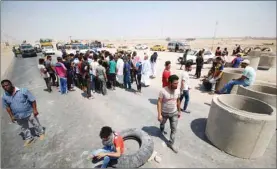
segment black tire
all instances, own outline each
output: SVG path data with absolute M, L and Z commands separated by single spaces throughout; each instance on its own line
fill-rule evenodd
M 117 160 L 112 161 L 110 165 L 115 168 L 136 168 L 140 167 L 146 163 L 151 156 L 154 150 L 154 143 L 151 137 L 145 132 L 139 129 L 128 129 L 121 132 L 120 133 L 120 134 L 123 138 L 123 140 L 134 139 L 138 141 L 140 145 L 140 146 L 139 150 L 135 153 L 130 155 L 124 155 L 124 154 Z

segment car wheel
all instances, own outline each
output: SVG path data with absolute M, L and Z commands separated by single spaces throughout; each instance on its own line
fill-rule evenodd
M 154 143 L 151 137 L 145 132 L 139 129 L 128 129 L 121 132 L 120 133 L 120 134 L 123 138 L 123 140 L 134 139 L 139 142 L 140 146 L 139 150 L 135 153 L 130 155 L 125 155 L 123 154 L 119 159 L 112 161 L 111 162 L 111 166 L 117 168 L 137 168 L 145 164 L 151 156 L 154 150 Z

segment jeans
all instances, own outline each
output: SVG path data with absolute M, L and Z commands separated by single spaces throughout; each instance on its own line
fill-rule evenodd
M 94 92 L 95 90 L 95 80 L 96 76 L 92 74 L 90 74 L 91 84 L 91 88 Z
M 56 77 L 55 73 L 49 73 L 50 77 L 50 78 L 52 81 L 52 85 L 55 86 L 55 84 L 58 88 L 58 82 L 56 85 Z
M 35 128 L 35 131 L 37 135 L 41 135 L 44 134 L 44 131 L 42 127 L 38 121 L 38 119 L 34 117 L 33 113 L 32 115 L 29 116 L 29 117 L 21 119 L 16 119 L 16 121 L 21 127 L 21 131 L 23 132 L 25 140 L 26 138 L 26 140 L 30 140 L 34 137 L 31 134 L 29 123 Z
M 105 153 L 116 152 L 116 150 L 114 146 L 106 146 L 102 149 L 99 149 L 95 151 L 94 150 L 91 154 L 94 156 L 96 156 L 100 153 Z M 115 160 L 118 158 L 106 156 L 103 158 L 103 163 L 101 167 L 102 168 L 107 168 L 108 164 L 109 164 L 110 160 Z
M 177 131 L 178 117 L 178 115 L 176 111 L 175 113 L 169 114 L 164 113 L 162 114 L 163 118 L 162 122 L 160 124 L 160 129 L 163 133 L 165 126 L 165 124 L 169 118 L 171 132 L 170 135 L 170 143 L 173 144 L 174 144 L 175 140 L 175 136 Z
M 106 80 L 102 78 L 98 78 L 100 85 L 100 90 L 104 96 L 105 94 L 106 96 L 107 92 Z
M 61 94 L 63 94 L 67 93 L 67 78 L 62 77 L 58 78 L 60 79 L 60 90 Z
M 50 77 L 46 78 L 44 78 L 47 88 L 48 92 L 51 92 L 52 91 L 51 86 Z
M 189 96 L 189 90 L 184 90 L 180 98 L 180 101 L 184 100 L 182 99 L 185 98 L 183 110 L 184 112 L 186 110 L 189 102 L 190 97 Z
M 131 75 L 124 75 L 124 84 L 125 88 L 131 89 L 131 78 L 130 80 L 131 76 L 130 78 Z
M 245 87 L 250 85 L 248 84 L 247 84 L 242 80 L 232 80 L 230 81 L 226 84 L 224 86 L 219 92 L 220 93 L 225 93 L 226 90 L 226 94 L 230 94 L 232 89 L 234 85 L 243 85 Z

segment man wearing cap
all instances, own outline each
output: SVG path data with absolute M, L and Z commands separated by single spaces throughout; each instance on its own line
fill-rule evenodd
M 223 93 L 230 94 L 232 89 L 234 85 L 243 85 L 244 87 L 252 85 L 254 83 L 256 76 L 256 74 L 255 69 L 249 66 L 250 62 L 250 61 L 246 59 L 241 62 L 241 67 L 244 68 L 245 68 L 243 72 L 241 77 L 237 79 L 234 79 L 230 81 L 226 84 L 225 83 L 224 87 L 220 90 L 215 93 L 221 94 L 225 94 Z
M 239 68 L 240 64 L 241 63 L 243 59 L 242 60 L 241 54 L 237 54 L 236 56 L 237 57 L 233 59 L 232 63 L 232 67 L 235 68 Z

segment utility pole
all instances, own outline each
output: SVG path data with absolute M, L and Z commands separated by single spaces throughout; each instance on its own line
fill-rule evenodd
M 212 43 L 212 47 L 211 50 L 213 50 L 215 37 L 216 37 L 216 33 L 217 29 L 218 21 L 216 21 L 215 26 L 214 34 Z
M 69 36 L 70 44 L 71 42 L 71 37 L 73 36 Z

